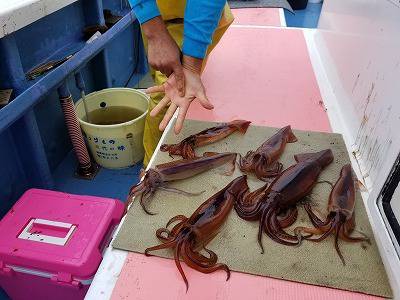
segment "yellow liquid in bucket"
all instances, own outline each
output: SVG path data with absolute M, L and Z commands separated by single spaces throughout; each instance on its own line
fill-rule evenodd
M 138 109 L 130 107 L 124 106 L 108 106 L 110 107 L 100 108 L 89 112 L 89 118 L 92 124 L 101 125 L 111 125 L 124 123 L 135 119 L 144 113 L 144 112 Z M 83 121 L 87 121 L 85 117 Z
M 149 99 L 147 95 L 139 91 L 128 88 L 109 88 L 86 95 L 87 107 L 88 105 L 90 124 L 87 120 L 82 99 L 76 103 L 76 112 L 79 119 L 82 129 L 86 136 L 86 140 L 92 155 L 96 162 L 103 167 L 113 169 L 127 168 L 142 160 L 144 156 L 143 139 L 143 134 L 145 123 L 145 114 L 148 109 L 148 105 Z

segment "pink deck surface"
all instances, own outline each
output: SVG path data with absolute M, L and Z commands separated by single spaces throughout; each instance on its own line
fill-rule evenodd
M 233 24 L 248 25 L 253 25 L 276 26 L 281 26 L 281 22 L 278 8 L 247 8 L 243 9 L 232 9 L 235 19 Z
M 317 131 L 330 131 L 330 126 L 315 77 L 309 57 L 304 37 L 300 30 L 261 28 L 231 28 L 222 39 L 222 43 L 214 51 L 210 57 L 203 77 L 209 99 L 214 105 L 216 109 L 209 111 L 201 108 L 200 104 L 193 103 L 189 112 L 189 118 L 199 120 L 216 121 L 228 121 L 235 118 L 250 119 L 254 124 L 281 127 L 291 123 L 292 128 Z
M 280 300 L 285 299 L 318 299 L 331 300 L 344 299 L 365 300 L 380 299 L 361 294 L 303 284 L 233 272 L 229 281 L 225 281 L 226 273 L 222 271 L 210 274 L 203 274 L 189 268 L 182 264 L 185 273 L 189 281 L 189 289 L 187 293 L 185 285 L 173 261 L 156 257 L 148 258 L 140 254 L 130 253 L 126 261 L 111 299 L 155 299 L 172 300 L 181 299 L 200 300 L 227 299 L 231 300 L 256 299 Z
M 251 119 L 255 124 L 280 127 L 289 124 L 298 129 L 331 132 L 328 118 L 321 102 L 321 95 L 315 78 L 302 32 L 297 30 L 277 29 L 231 28 L 211 56 L 204 74 L 204 82 L 210 98 L 216 107 L 213 111 L 206 111 L 195 104 L 190 109 L 189 118 L 198 120 L 219 121 L 226 121 L 236 118 Z M 112 295 L 112 299 L 326 299 L 380 299 L 380 298 L 344 291 L 233 272 L 230 280 L 226 283 L 224 272 L 205 275 L 183 266 L 190 284 L 189 292 L 185 294 L 185 286 L 173 261 L 155 257 L 148 258 L 141 254 L 129 253 Z

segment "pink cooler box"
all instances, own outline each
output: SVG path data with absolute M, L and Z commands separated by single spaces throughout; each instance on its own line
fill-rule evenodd
M 108 246 L 113 230 L 120 220 L 124 210 L 124 204 L 118 200 L 87 196 L 72 195 L 59 192 L 31 189 L 26 192 L 0 222 L 0 285 L 12 299 L 83 299 L 102 258 L 102 252 Z

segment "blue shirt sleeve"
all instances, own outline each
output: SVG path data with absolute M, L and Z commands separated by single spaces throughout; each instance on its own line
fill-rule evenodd
M 157 5 L 155 0 L 129 0 L 129 1 L 140 24 L 142 24 L 160 15 L 160 13 Z
M 211 43 L 214 32 L 217 27 L 222 14 L 223 9 L 226 3 L 226 0 L 187 0 L 184 21 L 184 39 L 182 52 L 186 55 L 198 58 L 204 58 L 208 47 Z
M 202 59 L 204 58 L 208 47 L 211 43 L 214 32 L 218 25 L 226 0 L 187 0 L 186 4 L 184 20 L 184 36 L 182 52 L 186 55 Z M 140 23 L 142 24 L 151 19 L 160 15 L 160 13 L 155 0 L 129 0 L 130 3 Z

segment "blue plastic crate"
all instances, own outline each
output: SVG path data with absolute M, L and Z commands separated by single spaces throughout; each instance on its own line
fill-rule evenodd
M 47 16 L 0 39 L 0 89 L 13 88 L 12 102 L 0 110 L 0 217 L 5 213 L 25 190 L 31 187 L 36 187 L 53 189 L 57 186 L 54 175 L 57 168 L 66 158 L 72 147 L 67 132 L 56 89 L 66 81 L 75 101 L 79 99 L 79 92 L 75 85 L 74 74 L 80 71 L 85 81 L 86 93 L 110 87 L 133 86 L 147 73 L 147 64 L 140 32 L 140 27 L 127 1 L 95 0 L 79 0 Z M 121 19 L 92 43 L 87 44 L 82 31 L 87 25 L 104 24 L 103 9 L 109 9 L 114 15 L 119 15 Z M 41 63 L 62 58 L 71 53 L 76 53 L 72 58 L 53 70 L 31 81 L 26 79 L 25 73 Z

